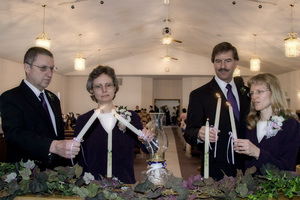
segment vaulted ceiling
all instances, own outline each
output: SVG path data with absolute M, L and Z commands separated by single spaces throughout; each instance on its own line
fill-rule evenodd
M 294 32 L 300 32 L 300 0 L 294 0 L 194 0 L 169 0 L 170 4 L 166 6 L 162 0 L 40 0 L 1 0 L 0 5 L 0 57 L 21 63 L 25 52 L 28 48 L 35 45 L 35 38 L 42 32 L 43 12 L 42 4 L 45 4 L 45 31 L 51 39 L 51 50 L 55 56 L 55 61 L 60 74 L 67 74 L 74 71 L 74 59 L 80 50 L 86 59 L 86 65 L 92 67 L 99 64 L 136 55 L 149 54 L 153 52 L 163 52 L 159 55 L 154 54 L 157 60 L 164 56 L 166 47 L 161 42 L 163 29 L 168 26 L 171 31 L 171 36 L 183 43 L 173 42 L 169 47 L 169 55 L 180 59 L 186 55 L 195 55 L 210 58 L 211 51 L 214 45 L 223 41 L 228 41 L 238 48 L 240 59 L 239 65 L 249 69 L 249 60 L 255 51 L 259 54 L 261 61 L 261 70 L 267 72 L 278 74 L 300 69 L 299 63 L 300 58 L 287 58 L 284 54 L 284 40 L 291 31 L 291 10 L 290 3 L 294 3 L 293 14 L 293 26 Z M 253 34 L 257 34 L 256 39 L 256 51 L 254 47 L 254 38 Z M 81 48 L 79 49 L 80 37 L 81 33 Z M 167 24 L 165 18 L 171 19 Z M 170 62 L 177 62 L 175 59 Z M 187 71 L 189 66 L 185 66 Z M 182 52 L 187 54 L 178 54 Z

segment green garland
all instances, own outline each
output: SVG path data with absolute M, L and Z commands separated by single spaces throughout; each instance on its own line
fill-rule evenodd
M 49 195 L 78 196 L 83 199 L 89 200 L 104 199 L 116 200 L 137 199 L 177 199 L 181 200 L 192 199 L 205 199 L 209 198 L 218 199 L 239 199 L 239 198 L 256 200 L 273 198 L 277 199 L 279 195 L 283 195 L 288 198 L 296 197 L 300 197 L 300 177 L 294 172 L 281 171 L 270 165 L 265 165 L 261 170 L 262 176 L 255 176 L 256 167 L 248 168 L 244 174 L 239 170 L 236 177 L 231 177 L 225 176 L 221 181 L 215 181 L 211 178 L 203 179 L 200 175 L 192 176 L 187 180 L 171 176 L 163 187 L 155 185 L 148 180 L 131 186 L 125 185 L 116 178 L 108 179 L 101 177 L 101 180 L 94 180 L 94 177 L 89 173 L 85 173 L 82 177 L 82 168 L 77 164 L 71 167 L 57 167 L 52 170 L 41 171 L 32 161 L 22 162 L 14 164 L 6 163 L 0 163 L 0 199 L 10 200 L 20 195 L 30 194 Z

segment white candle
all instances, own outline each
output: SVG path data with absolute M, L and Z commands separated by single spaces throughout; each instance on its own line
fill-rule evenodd
M 81 140 L 87 131 L 98 116 L 100 114 L 100 110 L 99 109 L 95 109 L 93 114 L 85 125 L 80 132 L 76 138 L 77 141 L 81 141 Z
M 231 125 L 233 137 L 235 139 L 237 139 L 237 135 L 236 131 L 235 120 L 232 107 L 228 101 L 227 104 L 229 107 L 229 112 Z
M 220 117 L 221 103 L 221 97 L 217 92 L 216 95 L 218 98 L 216 109 L 215 119 L 214 126 L 214 127 L 216 130 L 217 131 L 218 129 Z
M 112 146 L 113 135 L 113 131 L 112 131 L 115 125 L 117 120 L 115 118 L 112 113 L 102 113 L 104 114 L 99 114 L 99 116 L 98 117 L 102 126 L 107 133 L 108 134 L 107 147 L 107 175 L 106 173 L 107 178 L 112 178 L 112 151 L 113 147 Z
M 204 178 L 209 178 L 209 120 L 208 118 L 206 122 L 205 133 L 205 142 L 204 159 Z
M 112 176 L 112 132 L 111 130 L 108 134 L 108 146 L 107 161 L 107 178 L 111 178 Z
M 145 136 L 143 135 L 142 131 L 141 131 L 136 128 L 125 119 L 118 114 L 115 110 L 112 110 L 112 112 L 116 119 L 118 120 L 131 130 L 137 135 L 141 137 Z
M 221 97 L 217 92 L 216 95 L 218 97 L 216 109 L 215 120 L 214 124 L 214 128 L 216 132 L 215 133 L 215 143 L 214 156 L 216 159 L 217 147 L 217 140 L 219 124 L 220 117 L 221 105 Z

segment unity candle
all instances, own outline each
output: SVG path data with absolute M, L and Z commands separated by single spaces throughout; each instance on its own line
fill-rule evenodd
M 98 117 L 102 126 L 107 133 L 108 134 L 107 147 L 107 178 L 112 178 L 112 157 L 113 149 L 112 145 L 113 135 L 113 128 L 114 128 L 117 121 L 113 115 L 113 113 L 103 113 L 98 115 Z
M 236 131 L 235 120 L 232 107 L 230 103 L 228 101 L 227 104 L 229 107 L 229 112 L 231 125 L 233 137 L 235 139 L 237 139 L 237 135 Z
M 80 132 L 76 138 L 76 141 L 81 141 L 81 140 L 87 131 L 98 116 L 100 113 L 100 109 L 96 109 L 93 114 L 85 125 Z
M 204 178 L 209 178 L 209 120 L 208 118 L 206 122 L 205 133 L 205 142 L 204 159 Z

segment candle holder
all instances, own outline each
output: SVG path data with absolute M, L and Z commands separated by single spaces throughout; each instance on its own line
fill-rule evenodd
M 150 131 L 153 135 L 153 139 L 152 140 L 149 144 L 150 145 L 152 150 L 149 157 L 148 162 L 148 166 L 146 170 L 147 171 L 142 172 L 142 180 L 146 180 L 147 179 L 156 185 L 164 185 L 168 179 L 172 174 L 169 170 L 166 169 L 165 151 L 167 150 L 168 146 L 168 139 L 162 125 L 162 121 L 164 114 L 165 113 L 150 113 L 151 120 L 150 125 Z

